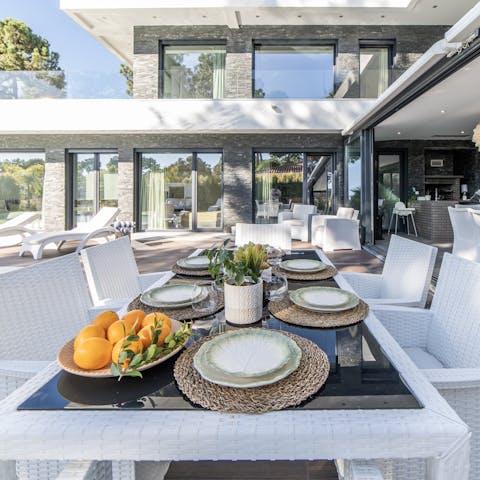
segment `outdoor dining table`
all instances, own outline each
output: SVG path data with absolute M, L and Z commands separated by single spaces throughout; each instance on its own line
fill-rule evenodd
M 262 414 L 227 414 L 210 411 L 191 404 L 176 387 L 171 372 L 174 359 L 145 372 L 145 379 L 125 378 L 119 383 L 108 378 L 111 388 L 92 388 L 89 398 L 89 378 L 73 379 L 54 362 L 0 403 L 0 460 L 115 460 L 134 479 L 134 461 L 234 460 L 401 459 L 426 459 L 426 478 L 438 480 L 468 479 L 470 430 L 425 378 L 377 319 L 371 311 L 363 324 L 336 330 L 323 330 L 292 327 L 268 315 L 262 321 L 262 327 L 291 331 L 317 342 L 328 354 L 331 365 L 329 380 L 316 396 L 298 407 Z M 352 291 L 338 272 L 333 279 L 337 286 Z M 325 263 L 332 264 L 320 250 L 312 251 Z M 72 399 L 61 395 L 59 390 L 68 396 L 69 387 L 73 394 Z M 131 399 L 124 395 L 131 385 Z

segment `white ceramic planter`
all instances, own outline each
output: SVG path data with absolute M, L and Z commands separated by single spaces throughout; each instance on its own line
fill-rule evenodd
M 225 282 L 224 287 L 224 293 L 225 315 L 226 320 L 231 323 L 244 325 L 254 323 L 260 320 L 262 316 L 263 302 L 263 282 L 260 278 L 257 284 L 242 286 L 231 285 Z

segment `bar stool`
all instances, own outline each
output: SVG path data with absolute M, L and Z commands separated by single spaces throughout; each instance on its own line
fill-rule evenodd
M 415 222 L 413 214 L 415 210 L 414 208 L 407 208 L 403 202 L 396 202 L 391 215 L 388 231 L 390 233 L 394 215 L 395 215 L 395 235 L 397 232 L 398 222 L 398 218 L 401 217 L 405 223 L 406 220 L 407 228 L 407 235 L 410 235 L 409 228 L 409 217 L 411 219 L 415 234 L 415 236 L 418 236 Z

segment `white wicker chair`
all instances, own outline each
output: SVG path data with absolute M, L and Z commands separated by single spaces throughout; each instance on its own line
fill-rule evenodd
M 0 328 L 2 332 L 2 345 L 0 349 L 0 399 L 5 397 L 55 359 L 60 348 L 84 326 L 90 322 L 90 299 L 78 256 L 74 253 L 49 261 L 4 273 L 0 277 Z M 107 462 L 56 462 L 22 461 L 16 463 L 16 476 L 19 480 L 28 479 L 51 479 L 58 478 L 64 480 L 97 479 L 108 478 L 111 467 Z M 7 480 L 12 471 L 12 464 L 8 462 L 0 466 L 0 479 Z M 12 319 L 16 319 L 13 329 Z
M 147 274 L 139 274 L 129 238 L 126 236 L 111 242 L 82 250 L 81 255 L 88 284 L 94 304 L 99 306 L 112 300 L 119 301 L 130 301 L 157 281 L 165 276 L 169 272 L 159 272 Z
M 478 214 L 474 210 L 466 208 L 458 208 L 448 207 L 449 214 L 454 236 L 452 254 L 474 261 L 480 261 L 480 226 L 479 222 L 480 218 Z
M 382 274 L 374 274 L 351 272 L 342 272 L 342 276 L 346 279 L 358 295 L 369 304 L 383 304 L 424 307 L 427 299 L 429 289 L 438 248 L 394 235 L 392 234 Z
M 414 362 L 423 372 L 472 430 L 470 480 L 480 479 L 480 294 L 480 264 L 446 253 L 443 260 L 434 298 L 430 310 L 388 306 L 374 306 L 374 312 Z
M 291 227 L 287 224 L 253 224 L 237 223 L 235 230 L 235 245 L 240 246 L 250 242 L 270 245 L 270 246 L 286 250 L 291 250 L 292 245 L 291 236 Z
M 308 221 L 309 215 L 316 213 L 316 208 L 314 205 L 294 204 L 292 211 L 283 211 L 278 214 L 278 223 L 290 225 L 291 229 L 291 238 L 304 241 L 308 241 Z

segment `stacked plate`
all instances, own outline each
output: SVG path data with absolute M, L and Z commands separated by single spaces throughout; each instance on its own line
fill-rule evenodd
M 210 263 L 210 261 L 207 256 L 203 255 L 201 256 L 196 256 L 184 258 L 177 260 L 177 265 L 185 269 L 196 270 L 207 270 Z
M 331 313 L 344 311 L 356 307 L 359 303 L 359 298 L 351 292 L 337 288 L 329 287 L 305 287 L 289 292 L 290 298 L 293 303 L 303 308 L 317 312 Z
M 314 273 L 319 272 L 327 268 L 327 265 L 322 262 L 318 260 L 308 259 L 291 259 L 280 262 L 279 267 L 284 270 L 296 273 Z
M 249 388 L 272 384 L 288 376 L 298 368 L 301 358 L 301 351 L 297 344 L 290 338 L 277 331 L 264 329 L 244 329 L 225 333 L 216 337 L 202 345 L 194 357 L 194 366 L 203 378 L 215 384 L 237 388 Z
M 206 298 L 209 295 L 207 289 L 199 288 L 198 286 L 185 284 L 186 285 L 168 285 L 151 289 L 143 293 L 140 298 L 141 302 L 151 307 L 164 308 L 182 308 L 187 307 Z

